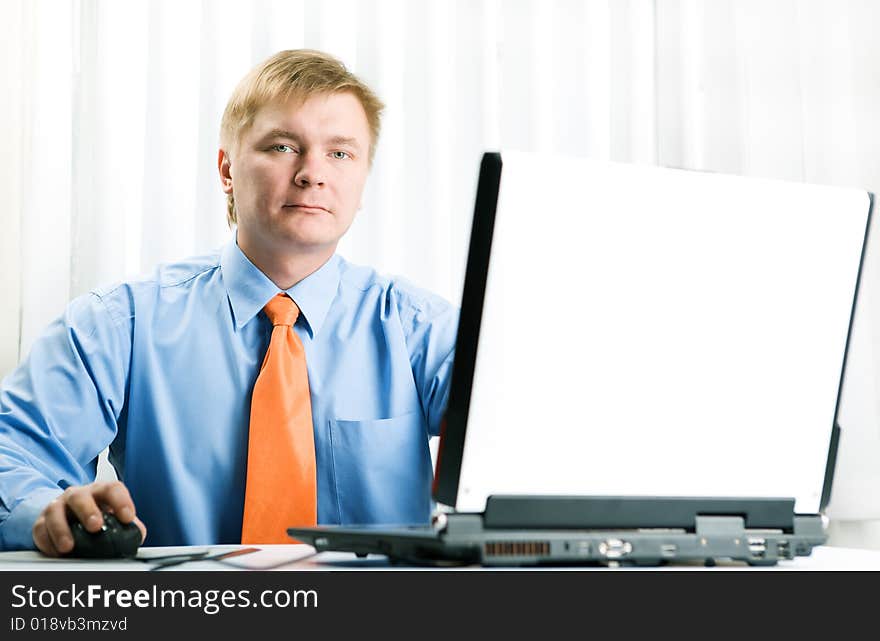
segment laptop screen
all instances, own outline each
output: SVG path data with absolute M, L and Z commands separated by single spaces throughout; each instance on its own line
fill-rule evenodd
M 484 158 L 473 230 L 450 403 L 435 498 L 465 511 L 481 511 L 491 494 L 661 496 L 794 497 L 796 512 L 811 513 L 819 510 L 871 200 L 866 191 L 537 154 L 506 152 Z

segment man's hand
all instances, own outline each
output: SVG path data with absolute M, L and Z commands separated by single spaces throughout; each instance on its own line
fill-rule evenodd
M 68 513 L 74 515 L 84 526 L 86 530 L 93 533 L 99 531 L 103 525 L 102 510 L 113 513 L 122 524 L 134 522 L 141 531 L 142 543 L 146 535 L 146 527 L 136 516 L 135 507 L 128 490 L 121 481 L 112 482 L 95 482 L 88 485 L 68 487 L 63 494 L 48 504 L 34 523 L 32 531 L 33 540 L 37 548 L 46 555 L 56 557 L 72 552 L 74 544 L 72 535 L 68 522 Z

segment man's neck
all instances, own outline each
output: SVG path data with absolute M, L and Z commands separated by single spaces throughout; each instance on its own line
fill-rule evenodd
M 237 240 L 239 247 L 246 257 L 281 290 L 287 290 L 316 271 L 331 258 L 335 250 L 335 246 L 312 252 L 296 252 L 289 249 L 282 250 L 271 248 L 255 247 L 239 236 Z

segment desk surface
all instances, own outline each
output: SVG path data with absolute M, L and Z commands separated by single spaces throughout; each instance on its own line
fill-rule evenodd
M 310 545 L 257 545 L 258 551 L 218 561 L 193 561 L 167 568 L 162 571 L 249 570 L 384 570 L 401 571 L 426 569 L 421 567 L 391 565 L 385 556 L 370 556 L 361 560 L 351 553 L 327 552 L 316 554 Z M 212 546 L 166 547 L 146 547 L 139 549 L 138 559 L 110 560 L 52 559 L 32 551 L 0 552 L 0 571 L 104 571 L 147 571 L 156 564 L 148 561 L 155 557 L 208 551 L 211 555 L 249 547 L 235 544 Z M 783 561 L 776 566 L 751 568 L 740 564 L 718 565 L 712 570 L 794 570 L 825 571 L 880 570 L 880 551 L 823 546 L 814 549 L 812 556 Z M 666 571 L 694 570 L 703 566 L 691 564 L 661 566 Z M 574 566 L 570 568 L 552 567 L 554 571 L 562 570 L 589 571 L 602 570 L 607 568 Z M 484 570 L 478 566 L 469 566 L 455 570 Z M 658 568 L 623 568 L 629 570 L 649 570 Z M 520 570 L 530 568 L 502 568 Z

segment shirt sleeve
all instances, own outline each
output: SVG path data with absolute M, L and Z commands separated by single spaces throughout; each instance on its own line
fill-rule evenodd
M 98 295 L 94 293 L 74 299 L 64 312 L 34 344 L 26 360 L 0 384 L 0 550 L 33 548 L 31 528 L 42 509 L 68 486 L 91 483 L 96 475 L 98 455 L 114 440 L 124 402 L 131 351 L 131 337 L 128 320 Z
M 406 306 L 401 313 L 414 377 L 431 436 L 438 436 L 448 400 L 459 317 L 459 310 L 438 296 L 428 295 L 423 299 Z

